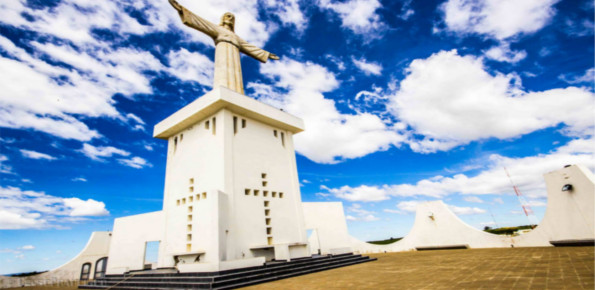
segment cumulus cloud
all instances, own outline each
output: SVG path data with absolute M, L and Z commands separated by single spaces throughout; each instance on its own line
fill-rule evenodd
M 357 59 L 353 57 L 352 56 L 352 60 L 355 66 L 362 71 L 367 75 L 381 75 L 382 70 L 382 66 L 380 64 L 373 62 L 368 62 L 365 58 Z
M 491 155 L 484 160 L 486 169 L 473 176 L 458 174 L 449 177 L 443 176 L 435 176 L 431 178 L 421 180 L 412 184 L 388 184 L 377 186 L 362 185 L 357 187 L 345 186 L 335 188 L 321 187 L 337 198 L 353 201 L 368 202 L 387 200 L 394 196 L 407 197 L 422 197 L 443 198 L 452 194 L 475 195 L 496 194 L 494 195 L 513 194 L 512 188 L 503 168 L 506 167 L 525 196 L 532 199 L 546 197 L 546 190 L 543 178 L 544 173 L 560 169 L 569 164 L 580 164 L 586 166 L 590 171 L 595 171 L 595 161 L 593 157 L 595 152 L 595 139 L 577 139 L 549 153 L 517 158 L 513 158 L 495 154 Z M 415 203 L 411 202 L 404 202 L 402 206 L 409 206 L 408 209 L 414 208 Z M 503 202 L 501 198 L 497 198 L 493 201 L 499 204 Z M 475 200 L 472 196 L 468 201 Z M 400 207 L 399 209 L 408 211 Z
M 334 12 L 340 17 L 343 27 L 353 31 L 354 33 L 363 35 L 367 37 L 374 37 L 373 31 L 376 31 L 383 26 L 380 21 L 380 17 L 376 10 L 382 7 L 381 3 L 377 0 L 349 0 L 344 2 L 328 0 L 319 0 L 320 9 L 325 9 Z
M 484 55 L 488 58 L 496 61 L 512 63 L 516 63 L 524 59 L 527 55 L 526 51 L 522 50 L 518 51 L 512 50 L 509 43 L 503 42 L 498 45 L 492 47 L 486 51 L 484 51 Z
M 471 56 L 460 56 L 456 50 L 438 52 L 426 59 L 415 59 L 408 68 L 406 77 L 400 84 L 400 88 L 390 97 L 389 108 L 397 118 L 411 127 L 415 133 L 424 137 L 420 140 L 411 140 L 410 145 L 413 150 L 419 152 L 433 152 L 445 150 L 474 141 L 493 137 L 503 139 L 517 137 L 537 130 L 564 124 L 566 134 L 573 136 L 587 136 L 593 133 L 592 113 L 595 109 L 595 95 L 585 88 L 569 87 L 537 92 L 527 92 L 522 89 L 518 76 L 514 74 L 489 73 L 484 66 L 482 58 Z
M 439 9 L 443 13 L 445 26 L 447 30 L 463 34 L 476 34 L 501 40 L 510 38 L 524 34 L 530 34 L 535 32 L 546 26 L 550 21 L 557 11 L 552 7 L 560 0 L 526 0 L 522 1 L 510 0 L 481 0 L 477 1 L 455 0 L 449 0 L 442 4 Z
M 405 137 L 398 133 L 382 119 L 376 115 L 367 113 L 353 114 L 340 113 L 336 106 L 335 101 L 324 97 L 323 93 L 335 90 L 339 84 L 334 74 L 328 71 L 325 67 L 310 62 L 302 63 L 286 58 L 282 60 L 261 65 L 260 72 L 275 82 L 273 86 L 257 83 L 252 83 L 247 86 L 253 89 L 257 97 L 264 102 L 283 109 L 289 113 L 298 116 L 304 120 L 307 130 L 295 136 L 294 141 L 297 152 L 316 162 L 323 163 L 336 163 L 345 159 L 361 157 L 380 150 L 386 150 L 392 145 L 397 145 L 404 141 Z
M 83 200 L 77 198 L 65 198 L 49 195 L 42 192 L 27 190 L 23 190 L 19 188 L 9 186 L 7 187 L 0 187 L 0 229 L 12 229 L 41 228 L 58 227 L 63 223 L 72 222 L 72 217 L 79 217 L 102 216 L 110 214 L 105 208 L 105 203 L 91 199 Z
M 29 150 L 21 149 L 20 151 L 22 155 L 23 156 L 27 158 L 34 159 L 38 159 L 53 160 L 57 159 L 57 158 L 47 154 Z
M 75 177 L 77 178 L 73 178 L 72 181 L 79 182 L 87 182 L 87 179 L 83 177 Z
M 167 56 L 170 67 L 169 72 L 178 78 L 185 81 L 195 81 L 207 87 L 211 87 L 213 83 L 213 79 L 214 63 L 207 57 L 199 53 L 189 51 L 183 48 L 177 51 L 170 51 Z

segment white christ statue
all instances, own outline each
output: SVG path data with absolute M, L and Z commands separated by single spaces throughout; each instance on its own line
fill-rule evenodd
M 241 65 L 239 52 L 242 52 L 264 63 L 269 59 L 278 60 L 278 56 L 255 46 L 242 39 L 234 33 L 235 17 L 232 13 L 227 12 L 222 16 L 220 24 L 217 25 L 194 14 L 174 0 L 169 0 L 169 2 L 178 12 L 184 24 L 188 26 L 204 33 L 213 38 L 216 46 L 215 55 L 214 83 L 213 88 L 223 86 L 242 94 L 244 94 Z

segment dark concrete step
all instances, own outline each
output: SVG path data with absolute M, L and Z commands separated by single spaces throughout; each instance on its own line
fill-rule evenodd
M 82 285 L 78 288 L 85 289 L 196 289 L 230 289 L 282 279 L 300 275 L 332 269 L 376 260 L 359 255 L 347 254 L 341 255 L 309 258 L 286 262 L 267 263 L 267 265 L 218 272 L 210 272 L 212 276 L 208 277 L 203 273 L 160 274 L 128 275 L 111 275 L 91 282 L 87 285 Z
M 279 267 L 272 269 L 263 269 L 267 271 L 254 271 L 251 273 L 244 273 L 244 275 L 235 275 L 232 277 L 227 276 L 220 277 L 215 281 L 211 279 L 193 277 L 170 277 L 166 278 L 160 277 L 130 277 L 124 281 L 121 279 L 103 279 L 95 281 L 90 285 L 112 286 L 117 284 L 124 286 L 155 286 L 170 285 L 179 287 L 202 288 L 208 288 L 209 284 L 222 286 L 228 284 L 239 283 L 246 281 L 262 278 L 263 276 L 276 275 L 278 276 L 293 272 L 300 271 L 304 269 L 322 268 L 337 265 L 345 264 L 368 258 L 358 256 L 346 257 L 339 259 L 325 259 L 323 263 L 318 262 L 315 264 L 302 264 L 298 267 L 283 268 Z

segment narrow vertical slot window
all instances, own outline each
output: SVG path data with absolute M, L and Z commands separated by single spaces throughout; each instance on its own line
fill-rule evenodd
M 194 192 L 194 187 L 192 186 L 189 187 L 189 191 L 190 193 Z
M 284 134 L 285 133 L 281 132 L 281 142 L 283 147 L 285 147 L 285 143 Z
M 266 197 L 267 197 L 269 192 L 267 191 L 263 191 L 263 196 Z
M 267 241 L 268 245 L 273 245 L 273 238 L 271 237 L 267 237 Z
M 180 204 L 180 202 L 179 198 L 176 202 L 176 203 L 179 207 Z
M 237 117 L 235 116 L 233 116 L 233 131 L 235 135 L 237 132 Z
M 265 216 L 269 216 L 270 212 L 270 210 L 269 209 L 265 209 Z
M 267 226 L 271 224 L 271 218 L 265 218 L 265 223 Z
M 205 192 L 202 193 L 202 198 L 205 199 L 207 198 L 207 193 Z
M 210 122 L 208 119 L 205 123 L 205 129 L 208 129 L 206 130 L 210 129 Z
M 267 235 L 271 235 L 272 233 L 272 228 L 271 227 L 267 227 L 266 230 Z
M 264 206 L 267 207 L 269 206 L 269 201 L 264 201 Z
M 183 198 L 182 200 L 182 204 L 186 204 L 186 198 Z
M 277 192 L 273 191 L 272 193 L 272 197 L 274 198 L 277 197 Z
M 185 135 L 181 134 L 180 137 L 180 142 L 184 141 L 183 140 L 183 136 Z
M 277 130 L 274 130 L 273 133 L 274 133 L 274 137 L 277 137 L 278 135 Z
M 259 190 L 253 190 L 254 194 L 254 196 L 258 196 L 259 194 Z
M 178 138 L 176 137 L 174 137 L 174 143 L 173 141 L 174 145 L 174 149 L 173 147 L 174 152 L 176 151 L 178 142 Z
M 216 133 L 216 119 L 214 116 L 212 119 L 212 134 L 215 135 Z
M 190 224 L 187 225 L 187 230 L 188 232 L 192 231 L 192 225 Z
M 284 193 L 283 192 L 279 192 L 279 198 L 283 198 Z
M 192 234 L 187 234 L 187 241 L 192 241 Z
M 190 185 L 194 184 L 194 178 L 190 178 L 189 181 L 189 183 Z
M 242 126 L 242 128 L 246 128 L 246 120 L 244 119 L 241 120 Z
M 196 201 L 199 201 L 200 199 L 200 193 L 198 194 L 196 194 Z
M 193 221 L 192 220 L 192 215 L 191 214 L 187 216 L 189 222 Z
M 189 196 L 188 200 L 189 198 L 189 202 L 193 202 L 193 198 L 194 200 L 193 196 Z
M 188 213 L 192 213 L 193 209 L 192 205 L 191 207 L 190 205 L 188 208 Z
M 191 252 L 191 244 L 187 244 L 186 246 L 186 250 L 187 252 Z

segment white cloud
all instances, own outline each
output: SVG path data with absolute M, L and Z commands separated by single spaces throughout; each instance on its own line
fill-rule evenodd
M 208 87 L 212 87 L 213 79 L 214 63 L 207 57 L 199 53 L 189 51 L 183 48 L 177 51 L 170 51 L 167 56 L 170 67 L 170 73 L 180 79 L 186 81 L 194 81 Z
M 457 215 L 468 215 L 481 214 L 486 213 L 486 210 L 480 208 L 474 207 L 460 207 L 452 205 L 448 205 L 448 207 L 451 211 Z
M 370 113 L 352 114 L 344 114 L 338 111 L 334 100 L 324 98 L 323 93 L 335 90 L 339 84 L 334 75 L 325 68 L 321 66 L 310 62 L 302 63 L 286 58 L 280 61 L 272 62 L 261 65 L 260 72 L 275 82 L 274 87 L 258 83 L 252 83 L 247 86 L 253 88 L 261 101 L 283 109 L 287 112 L 303 119 L 307 129 L 294 137 L 295 145 L 297 152 L 316 162 L 323 163 L 337 163 L 344 159 L 357 158 L 381 150 L 387 150 L 390 145 L 397 145 L 404 141 L 405 137 L 396 132 L 379 117 Z
M 570 84 L 583 84 L 592 85 L 595 81 L 595 68 L 588 68 L 583 75 L 576 75 L 564 74 L 559 76 L 559 79 L 564 81 Z
M 373 62 L 369 62 L 365 59 L 363 58 L 359 59 L 359 60 L 353 57 L 352 56 L 352 60 L 356 67 L 362 71 L 367 75 L 381 75 L 382 70 L 382 66 L 380 64 Z
M 36 248 L 32 245 L 26 245 L 20 248 L 23 250 L 33 250 Z
M 130 152 L 110 146 L 100 146 L 96 147 L 92 145 L 85 143 L 79 151 L 83 153 L 86 156 L 94 160 L 99 161 L 104 161 L 104 158 L 108 158 L 114 155 L 129 156 Z
M 369 211 L 362 208 L 361 205 L 357 204 L 353 204 L 346 210 L 349 212 L 355 213 L 356 216 L 349 215 L 350 217 L 351 218 L 347 220 L 356 221 L 362 221 L 369 222 L 379 220 L 379 218 L 375 216 L 375 212 Z
M 401 13 L 398 17 L 406 21 L 412 16 L 416 13 L 415 12 L 411 7 L 412 0 L 408 0 L 404 2 L 402 7 L 401 9 Z
M 494 197 L 493 202 L 499 204 L 504 204 L 504 202 L 502 198 L 498 197 L 496 198 L 495 199 Z
M 73 178 L 72 181 L 79 182 L 87 182 L 87 179 L 83 177 L 75 177 L 77 178 Z
M 5 163 L 9 160 L 8 157 L 2 154 L 0 154 L 0 173 L 9 174 L 17 174 L 13 172 L 13 167 Z
M 448 208 L 457 215 L 464 215 L 481 214 L 486 212 L 485 210 L 475 207 L 460 207 L 452 205 L 447 204 Z M 401 211 L 394 211 L 400 213 L 415 213 L 418 205 L 427 201 L 402 201 L 397 204 L 397 208 Z
M 557 11 L 552 7 L 560 0 L 526 0 L 522 1 L 512 0 L 481 0 L 477 1 L 457 0 L 449 0 L 444 3 L 439 8 L 444 15 L 444 22 L 448 30 L 459 33 L 466 34 L 478 34 L 501 40 L 517 36 L 523 34 L 532 34 L 548 24 Z
M 577 139 L 549 153 L 517 158 L 512 158 L 494 154 L 484 160 L 486 169 L 473 176 L 468 176 L 464 174 L 457 174 L 451 177 L 439 176 L 421 180 L 413 184 L 400 184 L 373 186 L 363 185 L 356 187 L 344 186 L 336 188 L 321 187 L 338 198 L 350 201 L 380 201 L 389 199 L 394 196 L 409 197 L 423 196 L 437 198 L 442 198 L 454 194 L 475 195 L 494 194 L 498 195 L 507 194 L 513 194 L 512 188 L 503 168 L 506 167 L 524 195 L 530 198 L 542 198 L 546 196 L 546 190 L 543 178 L 544 173 L 560 169 L 567 164 L 581 164 L 588 167 L 591 171 L 595 171 L 595 139 Z M 414 210 L 415 201 L 407 201 L 402 203 L 399 209 L 405 211 Z M 495 198 L 494 202 L 503 204 L 502 198 Z
M 45 194 L 44 192 L 40 192 L 25 190 L 15 187 L 7 186 L 9 187 L 0 187 L 0 229 L 14 229 L 39 228 L 60 227 L 60 224 L 77 221 L 71 217 L 92 216 L 99 216 L 108 215 L 109 213 L 105 208 L 105 204 L 91 199 L 84 201 L 77 198 L 64 198 Z
M 595 96 L 585 88 L 570 87 L 537 92 L 527 92 L 522 90 L 519 77 L 514 74 L 505 75 L 500 73 L 491 74 L 487 72 L 482 59 L 472 56 L 459 56 L 456 50 L 438 52 L 425 59 L 414 60 L 407 69 L 407 76 L 400 84 L 399 90 L 394 93 L 388 106 L 395 116 L 412 128 L 415 134 L 423 136 L 423 140 L 413 139 L 409 143 L 413 150 L 419 152 L 433 152 L 445 150 L 474 141 L 493 137 L 504 139 L 516 137 L 541 129 L 556 126 L 562 123 L 566 134 L 583 136 L 592 134 L 593 130 L 592 113 L 595 109 Z
M 403 212 L 399 210 L 389 209 L 383 209 L 384 212 L 398 214 L 402 214 Z
M 329 188 L 323 185 L 321 188 L 327 191 L 337 198 L 352 201 L 375 202 L 390 199 L 385 189 L 372 186 L 361 185 L 361 186 L 354 188 L 349 186 L 345 186 L 338 188 Z
M 467 196 L 462 199 L 465 201 L 475 203 L 484 203 L 484 201 L 480 198 L 476 196 Z
M 298 0 L 286 0 L 282 1 L 276 0 L 266 0 L 263 1 L 268 8 L 268 11 L 273 13 L 277 15 L 280 21 L 286 26 L 294 26 L 298 32 L 303 32 L 307 26 L 308 22 L 300 8 Z
M 20 151 L 23 156 L 27 158 L 34 159 L 38 159 L 53 160 L 57 159 L 57 158 L 47 154 L 29 150 L 21 149 Z
M 381 3 L 377 0 L 350 0 L 343 2 L 328 0 L 319 0 L 320 7 L 334 12 L 340 17 L 343 27 L 349 29 L 355 33 L 363 35 L 366 37 L 373 38 L 378 37 L 374 34 L 383 26 L 377 13 L 377 10 L 382 7 Z
M 517 51 L 510 49 L 510 44 L 505 42 L 501 42 L 500 44 L 492 47 L 486 51 L 484 51 L 484 55 L 488 58 L 494 60 L 502 62 L 516 63 L 526 58 L 527 54 L 524 50 Z
M 102 216 L 109 215 L 109 212 L 105 208 L 105 204 L 102 202 L 96 201 L 92 199 L 89 199 L 85 201 L 78 198 L 64 198 L 63 202 L 65 206 L 71 209 L 69 215 L 72 216 Z
M 134 158 L 126 159 L 118 159 L 118 162 L 124 165 L 135 168 L 139 169 L 145 167 L 152 167 L 152 164 L 149 163 L 144 159 L 140 157 L 132 157 Z
M 547 206 L 547 203 L 545 201 L 539 200 L 529 200 L 528 202 L 527 200 L 527 205 L 531 207 L 543 207 Z

